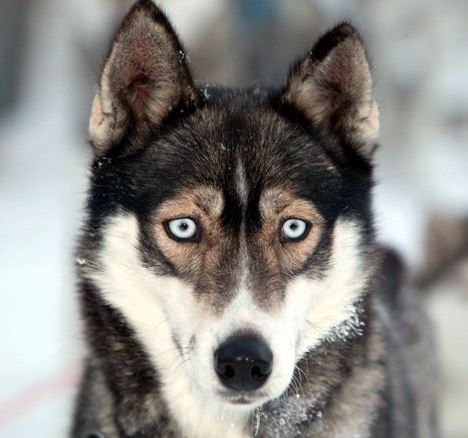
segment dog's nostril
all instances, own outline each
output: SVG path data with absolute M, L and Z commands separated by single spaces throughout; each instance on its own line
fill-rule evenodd
M 268 374 L 263 373 L 260 367 L 258 366 L 254 366 L 252 369 L 251 374 L 254 379 L 261 380 L 265 380 L 268 376 Z
M 224 370 L 223 377 L 227 378 L 231 378 L 235 376 L 235 372 L 233 367 L 228 365 L 226 365 Z
M 215 369 L 223 385 L 231 389 L 239 391 L 249 391 L 257 389 L 263 385 L 271 373 L 272 365 L 272 354 L 269 348 L 260 338 L 250 335 L 243 335 L 229 338 L 215 353 Z

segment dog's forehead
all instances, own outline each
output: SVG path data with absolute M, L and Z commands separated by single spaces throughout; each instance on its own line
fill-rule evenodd
M 196 186 L 200 184 L 211 185 L 221 189 L 234 183 L 238 185 L 242 179 L 245 188 L 281 186 L 293 191 L 312 178 L 324 181 L 336 179 L 337 173 L 334 165 L 320 144 L 300 127 L 284 119 L 266 105 L 250 104 L 241 105 L 223 105 L 209 106 L 198 111 L 155 141 L 151 148 L 151 154 L 157 162 L 156 166 L 161 175 L 170 174 L 172 179 L 177 179 L 180 187 L 185 185 Z

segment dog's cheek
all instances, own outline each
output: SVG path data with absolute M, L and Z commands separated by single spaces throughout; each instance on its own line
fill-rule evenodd
M 354 321 L 356 317 L 356 305 L 366 290 L 367 283 L 371 272 L 366 268 L 368 255 L 363 240 L 362 228 L 358 221 L 342 218 L 337 221 L 334 228 L 330 260 L 327 270 L 321 278 L 307 278 L 305 275 L 297 278 L 290 286 L 287 296 L 300 297 L 293 306 L 297 308 L 301 307 L 302 317 L 297 321 L 302 325 L 299 329 L 299 339 L 297 353 L 298 360 L 307 352 L 319 345 L 322 341 L 334 335 L 339 328 L 350 321 Z
M 292 329 L 292 325 L 290 321 L 277 321 L 271 328 L 271 345 L 274 355 L 273 372 L 266 388 L 270 394 L 270 398 L 274 399 L 280 396 L 288 387 L 291 383 L 296 363 L 295 358 L 295 334 Z
M 216 333 L 216 320 L 210 313 L 205 311 L 202 318 L 201 316 L 194 325 L 194 332 L 189 353 L 191 364 L 187 369 L 193 382 L 206 396 L 211 397 L 220 388 L 220 384 L 215 373 L 214 366 L 214 353 L 218 340 Z
M 171 370 L 179 356 L 178 349 L 183 349 L 190 338 L 190 326 L 187 322 L 196 318 L 197 307 L 193 295 L 192 287 L 187 283 L 175 277 L 164 275 L 158 276 L 143 264 L 140 256 L 138 237 L 139 232 L 138 221 L 134 215 L 122 214 L 109 219 L 103 230 L 103 240 L 96 266 L 88 266 L 84 275 L 96 284 L 104 301 L 122 313 L 135 332 L 149 356 L 156 364 L 158 369 Z
M 268 315 L 269 319 L 269 324 L 266 328 L 271 344 L 272 351 L 274 352 L 274 369 L 268 389 L 274 399 L 279 396 L 290 386 L 292 380 L 297 360 L 297 347 L 301 337 L 304 324 L 306 317 L 308 301 L 306 292 L 293 281 L 287 285 L 283 304 L 272 313 Z

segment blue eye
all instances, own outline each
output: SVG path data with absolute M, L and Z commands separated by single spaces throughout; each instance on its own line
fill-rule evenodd
M 308 231 L 309 227 L 308 223 L 300 219 L 292 218 L 285 221 L 282 226 L 281 232 L 283 239 L 288 240 L 294 241 L 296 240 L 300 240 L 305 237 Z
M 166 231 L 170 237 L 177 241 L 186 240 L 192 240 L 197 235 L 198 229 L 197 225 L 192 219 L 188 218 L 181 218 L 168 221 L 166 225 Z

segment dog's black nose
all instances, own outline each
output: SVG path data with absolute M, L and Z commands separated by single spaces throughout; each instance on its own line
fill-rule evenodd
M 264 384 L 271 372 L 273 356 L 268 346 L 260 338 L 250 335 L 243 335 L 229 338 L 226 342 L 221 345 L 215 353 L 215 358 L 214 362 L 215 369 L 222 383 L 228 388 L 238 391 L 251 391 L 259 388 Z

